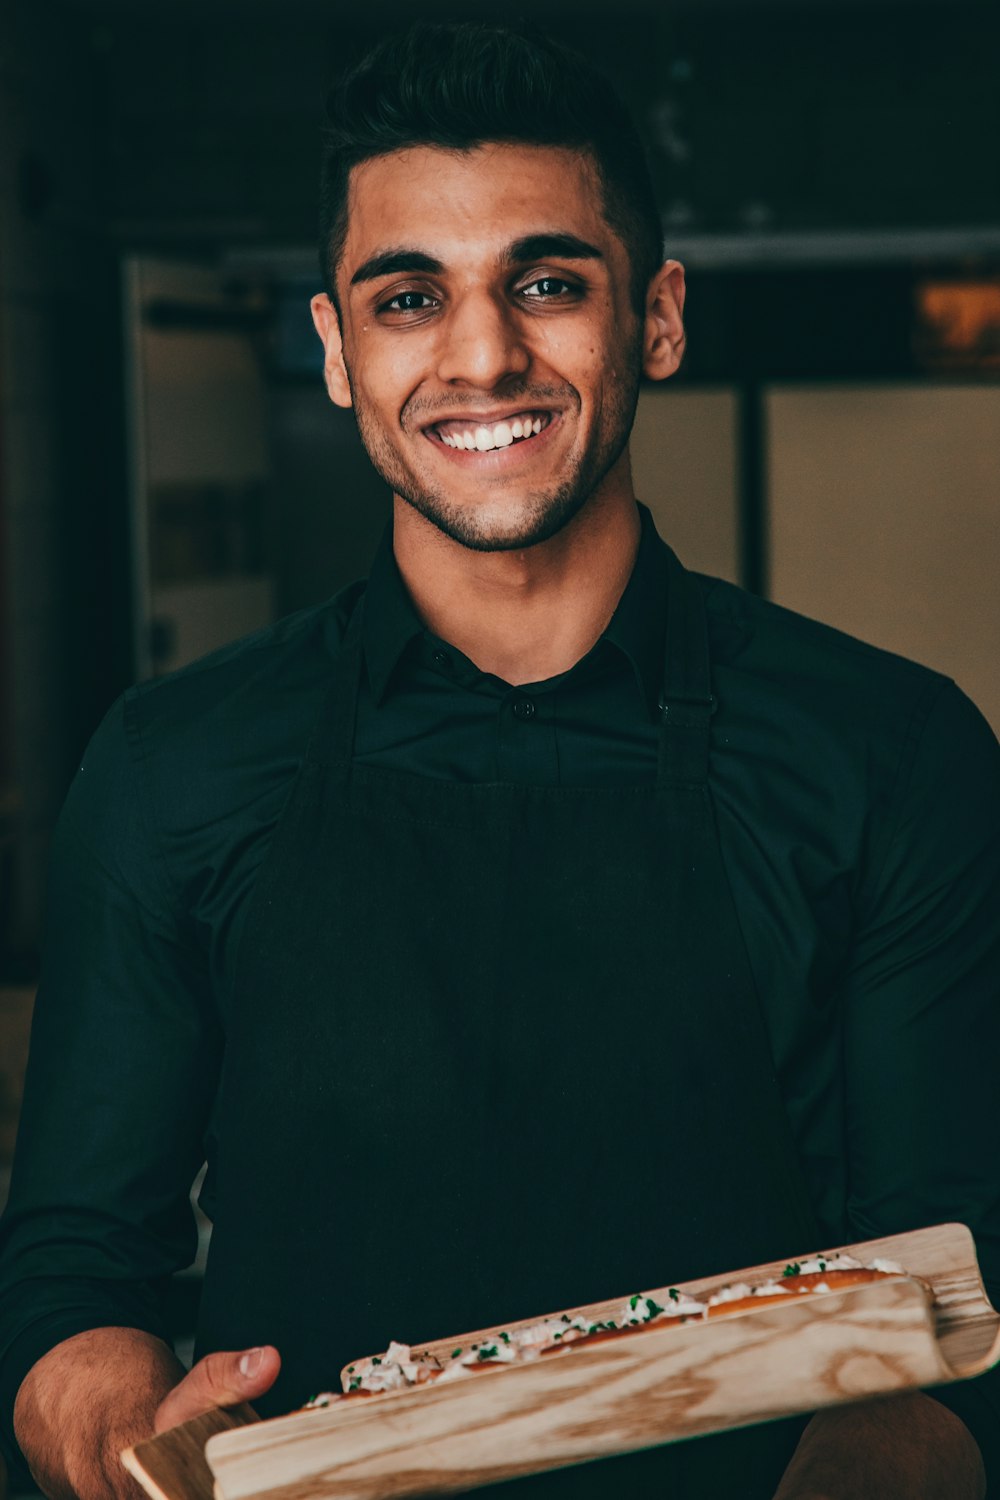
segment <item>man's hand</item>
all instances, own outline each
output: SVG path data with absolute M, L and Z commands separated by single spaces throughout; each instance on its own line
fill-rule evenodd
M 963 1422 L 942 1404 L 919 1391 L 854 1405 L 832 1408 L 816 1414 L 808 1424 L 773 1500 L 984 1500 L 987 1489 L 980 1450 Z
M 272 1386 L 280 1370 L 280 1356 L 274 1346 L 264 1346 L 239 1353 L 219 1352 L 203 1357 L 159 1404 L 154 1417 L 153 1430 L 157 1434 L 180 1424 L 215 1407 L 231 1406 L 258 1398 Z
M 143 1491 L 120 1463 L 123 1449 L 218 1405 L 231 1405 L 258 1398 L 274 1383 L 281 1361 L 275 1348 L 209 1355 L 187 1374 L 165 1343 L 145 1333 L 129 1328 L 100 1328 L 76 1335 L 52 1348 L 31 1370 L 19 1390 L 14 1413 L 15 1434 L 38 1485 L 51 1500 L 143 1500 Z

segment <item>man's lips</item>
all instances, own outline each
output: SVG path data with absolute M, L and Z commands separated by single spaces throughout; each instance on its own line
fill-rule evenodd
M 474 462 L 495 461 L 524 450 L 525 455 L 547 445 L 547 440 L 560 423 L 560 413 L 545 409 L 521 408 L 508 414 L 487 417 L 476 414 L 441 420 L 425 428 L 423 434 L 450 458 Z

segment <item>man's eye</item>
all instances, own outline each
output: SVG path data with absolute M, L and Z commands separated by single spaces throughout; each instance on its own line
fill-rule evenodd
M 533 300 L 544 300 L 574 292 L 575 288 L 569 283 L 561 278 L 551 277 L 542 277 L 522 288 L 522 293 Z
M 417 291 L 408 291 L 397 294 L 392 298 L 381 304 L 379 311 L 405 312 L 422 311 L 431 304 L 432 300 L 427 294 Z

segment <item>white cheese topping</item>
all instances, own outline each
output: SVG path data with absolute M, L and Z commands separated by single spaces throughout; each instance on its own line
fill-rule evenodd
M 711 1296 L 708 1300 L 708 1306 L 713 1306 L 759 1295 L 767 1295 L 785 1293 L 790 1290 L 777 1282 L 766 1283 L 762 1286 L 754 1287 L 747 1283 L 738 1282 L 722 1288 Z
M 809 1274 L 831 1270 L 859 1269 L 863 1266 L 861 1262 L 846 1254 L 836 1254 L 831 1256 L 819 1255 L 810 1257 L 794 1263 L 798 1268 L 798 1273 Z
M 498 1334 L 497 1337 L 482 1342 L 459 1355 L 458 1360 L 462 1365 L 469 1366 L 484 1363 L 512 1363 L 517 1359 L 518 1349 L 510 1334 Z
M 359 1361 L 343 1373 L 342 1383 L 346 1392 L 361 1390 L 376 1393 L 423 1383 L 431 1379 L 440 1367 L 438 1361 L 429 1356 L 421 1356 L 416 1360 L 412 1359 L 410 1346 L 392 1341 L 384 1354 Z
M 571 1320 L 560 1318 L 550 1318 L 511 1332 L 510 1337 L 520 1350 L 537 1350 L 547 1347 L 554 1342 L 560 1342 L 571 1324 Z
M 679 1316 L 684 1317 L 704 1317 L 706 1313 L 706 1304 L 690 1297 L 673 1287 L 668 1293 L 668 1301 L 666 1305 L 664 1315 L 671 1317 Z
M 661 1318 L 694 1316 L 701 1317 L 705 1316 L 706 1307 L 704 1303 L 698 1302 L 675 1289 L 668 1291 L 666 1305 L 662 1306 L 646 1294 L 634 1294 L 617 1314 L 620 1327 L 629 1327 L 653 1322 Z
M 626 1301 L 615 1319 L 598 1322 L 582 1314 L 564 1315 L 500 1333 L 473 1346 L 456 1348 L 444 1361 L 427 1354 L 413 1358 L 409 1346 L 393 1341 L 383 1355 L 363 1359 L 347 1369 L 342 1378 L 345 1393 L 361 1390 L 375 1393 L 423 1384 L 435 1379 L 452 1380 L 466 1376 L 477 1366 L 537 1359 L 543 1350 L 577 1341 L 592 1333 L 639 1327 L 667 1318 L 706 1318 L 709 1307 L 749 1298 L 832 1290 L 828 1282 L 821 1280 L 808 1289 L 788 1286 L 788 1279 L 798 1275 L 867 1268 L 891 1274 L 905 1274 L 903 1268 L 893 1261 L 875 1258 L 868 1267 L 847 1253 L 819 1254 L 788 1265 L 788 1276 L 753 1286 L 742 1281 L 720 1288 L 705 1303 L 674 1289 L 670 1289 L 663 1307 L 650 1294 L 636 1293 Z M 335 1393 L 324 1392 L 307 1404 L 309 1408 L 325 1407 L 341 1397 Z
M 890 1260 L 876 1258 L 870 1262 L 865 1263 L 846 1253 L 835 1253 L 828 1255 L 819 1254 L 794 1263 L 798 1269 L 798 1273 L 807 1274 L 826 1271 L 869 1269 L 891 1274 L 905 1274 L 903 1268 L 897 1263 Z
M 435 1383 L 440 1383 L 468 1377 L 471 1373 L 470 1369 L 458 1359 L 453 1359 L 446 1364 L 440 1375 L 436 1377 Z

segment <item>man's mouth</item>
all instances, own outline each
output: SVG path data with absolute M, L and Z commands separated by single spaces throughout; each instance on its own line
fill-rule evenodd
M 430 435 L 449 447 L 457 450 L 485 452 L 510 447 L 530 440 L 548 427 L 553 418 L 553 412 L 528 410 L 494 423 L 486 424 L 467 419 L 450 420 L 435 424 L 426 430 Z

